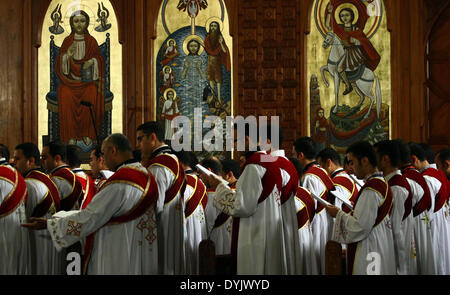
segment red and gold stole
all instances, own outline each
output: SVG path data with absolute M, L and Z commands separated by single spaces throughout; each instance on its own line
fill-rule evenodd
M 190 195 L 186 205 L 185 211 L 185 215 L 186 219 L 189 218 L 199 205 L 203 205 L 204 202 L 205 204 L 204 208 L 205 210 L 207 199 L 207 195 L 206 188 L 202 181 L 195 175 L 190 174 L 186 174 L 186 183 L 193 188 L 193 191 L 191 195 Z
M 431 167 L 429 167 L 422 172 L 422 175 L 432 177 L 438 180 L 441 184 L 440 188 L 438 192 L 435 197 L 435 203 L 434 212 L 438 211 L 443 207 L 449 196 L 448 194 L 449 194 L 447 186 L 447 181 L 446 177 L 442 174 L 438 170 Z
M 17 170 L 7 165 L 0 165 L 0 179 L 7 182 L 11 183 L 13 186 L 12 190 L 8 194 L 0 205 L 0 218 L 7 216 L 16 210 L 22 202 L 26 202 L 27 196 L 27 189 L 26 184 L 24 179 Z
M 304 188 L 300 186 L 299 186 L 296 191 L 295 197 L 301 201 L 304 205 L 304 207 L 297 212 L 298 229 L 300 229 L 304 227 L 308 221 L 312 222 L 313 219 L 315 214 L 315 207 L 314 200 L 312 197 L 310 192 Z
M 295 167 L 294 166 L 291 161 L 290 161 L 284 157 L 278 155 L 276 163 L 278 164 L 280 168 L 286 171 L 290 176 L 290 178 L 288 182 L 285 187 L 282 188 L 281 193 L 281 204 L 283 204 L 293 195 L 295 195 L 299 182 L 299 177 Z
M 351 195 L 349 200 L 354 203 L 358 195 L 358 190 L 355 183 L 347 177 L 345 175 L 346 173 L 343 169 L 342 171 L 336 174 L 332 179 L 335 185 L 339 185 L 343 187 L 350 192 Z M 344 204 L 342 204 L 341 208 L 345 213 L 349 213 L 352 211 Z
M 34 179 L 41 182 L 47 187 L 48 191 L 46 195 L 43 199 L 34 209 L 31 216 L 34 217 L 41 217 L 46 215 L 49 211 L 53 205 L 56 212 L 60 210 L 60 197 L 59 192 L 55 183 L 51 180 L 49 176 L 37 170 L 32 170 L 26 175 L 25 179 Z
M 402 221 L 404 220 L 411 214 L 412 210 L 412 200 L 413 198 L 410 186 L 405 177 L 402 175 L 397 174 L 392 177 L 388 182 L 388 183 L 390 187 L 395 186 L 399 186 L 405 188 L 408 192 L 408 196 L 404 203 L 404 205 L 405 211 L 403 216 Z
M 82 198 L 83 192 L 82 185 L 77 179 L 75 174 L 71 171 L 69 167 L 61 167 L 49 176 L 52 178 L 55 177 L 64 178 L 71 186 L 71 193 L 65 198 L 60 200 L 60 210 L 70 211 L 78 201 Z
M 412 180 L 418 183 L 422 187 L 424 194 L 420 200 L 413 206 L 413 216 L 415 217 L 419 215 L 425 211 L 430 209 L 432 204 L 431 199 L 431 194 L 428 186 L 423 176 L 420 172 L 416 170 L 414 166 L 408 166 L 401 169 L 402 174 L 407 178 Z
M 308 167 L 308 168 L 303 175 L 307 175 L 309 174 L 317 176 L 319 178 L 326 188 L 325 190 L 320 197 L 325 200 L 328 201 L 328 196 L 329 192 L 335 189 L 334 184 L 328 173 L 318 165 L 314 164 Z M 316 215 L 317 214 L 319 214 L 325 207 L 321 203 L 317 203 Z

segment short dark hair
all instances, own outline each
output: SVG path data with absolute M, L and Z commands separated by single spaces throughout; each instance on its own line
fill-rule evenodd
M 140 162 L 142 159 L 141 154 L 141 150 L 137 149 L 136 149 L 132 151 L 133 155 L 133 159 L 136 161 Z
M 233 174 L 235 178 L 239 178 L 241 171 L 240 165 L 238 164 L 240 163 L 235 160 L 231 159 L 225 159 L 221 161 L 223 173 L 228 174 L 230 171 L 234 173 Z
M 203 167 L 211 169 L 214 174 L 221 175 L 222 173 L 222 165 L 220 161 L 214 158 L 210 157 L 211 158 L 207 158 L 201 161 L 201 164 Z
M 320 158 L 325 162 L 329 159 L 335 164 L 340 166 L 341 164 L 341 158 L 338 152 L 332 148 L 326 148 L 321 151 L 320 151 L 316 157 L 316 158 Z
M 438 152 L 438 160 L 443 163 L 446 161 L 450 161 L 450 150 L 448 147 L 447 149 L 443 149 Z
M 185 166 L 187 166 L 191 167 L 191 158 L 189 152 L 188 152 L 184 150 L 180 150 L 180 151 L 174 153 L 182 164 Z
M 150 135 L 154 132 L 156 136 L 159 141 L 162 142 L 164 141 L 164 130 L 162 126 L 159 122 L 155 121 L 148 121 L 138 126 L 137 131 L 141 131 L 146 135 Z
M 131 153 L 132 155 L 133 151 L 131 145 L 127 137 L 124 135 L 120 133 L 116 133 L 108 136 L 105 140 L 105 142 L 109 142 L 110 143 L 117 148 L 118 151 L 124 153 Z
M 48 146 L 49 150 L 49 154 L 53 157 L 57 157 L 55 156 L 59 155 L 61 159 L 61 161 L 66 162 L 67 157 L 66 144 L 63 143 L 59 141 L 52 141 L 48 143 L 43 146 Z
M 432 148 L 429 144 L 425 143 L 419 143 L 420 147 L 421 146 L 425 153 L 425 156 L 427 160 L 430 164 L 434 163 L 434 160 L 435 156 L 434 152 Z
M 398 146 L 400 153 L 400 158 L 401 164 L 405 165 L 411 163 L 411 152 L 408 144 L 402 139 L 396 139 L 394 140 L 398 145 Z
M 279 137 L 278 135 L 279 144 L 280 149 L 284 140 L 284 136 L 282 127 L 278 125 L 277 128 L 278 126 Z M 267 139 L 271 140 L 272 143 L 272 132 L 271 134 L 272 129 L 272 125 L 268 124 L 270 125 L 267 125 Z
M 98 158 L 103 157 L 103 154 L 101 150 L 101 144 L 97 144 L 99 145 L 96 145 L 94 151 L 93 149 L 95 157 Z
M 393 167 L 399 167 L 400 163 L 400 152 L 399 145 L 396 141 L 390 140 L 384 140 L 375 144 L 374 147 L 380 158 L 386 155 L 389 157 L 390 163 Z
M 82 151 L 80 147 L 76 145 L 70 144 L 66 146 L 67 158 L 67 164 L 71 167 L 75 167 L 73 168 L 79 167 L 82 163 Z
M 302 176 L 303 172 L 303 168 L 300 162 L 297 158 L 291 157 L 287 158 L 291 161 L 295 168 L 299 177 Z
M 38 148 L 35 144 L 30 142 L 25 142 L 27 143 L 22 143 L 16 146 L 15 149 L 16 150 L 21 150 L 24 156 L 27 160 L 33 157 L 37 166 L 40 166 L 40 153 Z
M 9 162 L 10 157 L 10 153 L 8 147 L 6 145 L 2 144 L 0 144 L 0 158 L 5 158 L 7 162 L 8 160 Z
M 425 152 L 421 146 L 418 143 L 410 142 L 409 141 L 408 145 L 410 149 L 411 154 L 411 158 L 412 156 L 416 156 L 420 161 L 425 161 L 426 159 Z
M 360 141 L 355 143 L 354 143 L 347 149 L 346 153 L 352 153 L 358 160 L 360 164 L 362 159 L 362 158 L 367 157 L 369 161 L 369 162 L 373 167 L 377 167 L 377 160 L 375 151 L 373 147 L 369 142 L 365 141 Z
M 316 144 L 312 138 L 310 137 L 304 137 L 297 139 L 294 143 L 294 147 L 296 151 L 298 154 L 302 153 L 304 154 L 306 158 L 310 160 L 315 159 L 317 153 L 316 148 Z

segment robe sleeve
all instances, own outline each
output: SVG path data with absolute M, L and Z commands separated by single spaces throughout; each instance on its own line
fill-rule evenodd
M 87 207 L 81 211 L 77 210 L 71 211 L 61 211 L 52 216 L 54 217 L 47 220 L 47 228 L 49 231 L 56 249 L 59 251 L 63 248 L 67 247 L 84 238 L 90 234 L 96 231 L 104 225 L 116 214 L 120 213 L 125 209 L 132 209 L 130 208 L 124 208 L 125 196 L 129 195 L 131 189 L 136 189 L 129 186 L 118 183 L 109 185 L 99 192 Z
M 345 244 L 358 242 L 365 239 L 371 231 L 376 221 L 378 208 L 381 197 L 374 191 L 370 189 L 365 189 L 360 196 L 354 210 L 353 216 L 345 213 L 341 209 L 336 216 L 331 240 L 341 243 L 345 243 Z
M 158 195 L 159 193 L 156 209 L 157 214 L 159 214 L 163 211 L 165 196 L 166 191 L 169 189 L 174 182 L 175 178 L 175 175 L 169 170 L 159 165 L 152 165 L 148 170 L 152 173 L 154 177 L 157 184 L 158 190 Z
M 258 201 L 263 189 L 261 180 L 266 169 L 258 165 L 251 164 L 246 166 L 236 185 L 236 189 L 234 191 L 226 185 L 222 184 L 219 184 L 216 189 L 216 196 L 213 203 L 216 208 L 233 217 L 248 217 L 254 214 L 258 205 Z

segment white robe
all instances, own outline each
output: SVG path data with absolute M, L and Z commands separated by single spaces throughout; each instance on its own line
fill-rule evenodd
M 384 201 L 383 196 L 374 190 L 370 189 L 364 189 L 360 194 L 354 210 L 353 216 L 345 213 L 340 209 L 337 213 L 333 229 L 332 240 L 342 243 L 353 243 L 357 242 L 357 246 L 352 274 L 357 275 L 375 274 L 386 275 L 392 275 L 396 274 L 396 267 L 394 250 L 394 244 L 390 218 L 388 214 L 376 227 L 373 227 L 376 221 L 378 208 Z
M 29 257 L 30 253 L 29 244 L 28 229 L 21 227 L 21 224 L 26 222 L 26 213 L 25 204 L 21 203 L 11 214 L 1 217 L 0 218 L 0 275 L 5 275 L 30 274 Z M 11 183 L 0 178 L 0 205 L 9 194 L 14 187 Z M 13 170 L 15 169 L 8 165 L 7 167 Z
M 313 246 L 315 250 L 315 253 L 317 268 L 319 270 L 319 274 L 325 274 L 325 248 L 327 243 L 331 236 L 331 231 L 333 224 L 333 219 L 327 214 L 325 208 L 318 214 L 316 213 L 311 224 L 313 237 Z M 324 193 L 326 191 L 326 187 L 323 183 L 319 177 L 311 174 L 303 175 L 301 182 L 303 187 L 309 191 L 317 197 L 321 197 Z M 314 199 L 316 208 L 317 208 L 317 201 Z
M 432 275 L 436 274 L 434 252 L 432 242 L 431 226 L 427 220 L 429 220 L 429 213 L 426 209 L 424 212 L 413 218 L 414 224 L 414 239 L 417 259 L 417 274 L 422 275 Z M 413 207 L 421 200 L 424 194 L 423 188 L 415 181 L 409 178 L 406 179 L 410 185 L 413 196 Z
M 432 243 L 434 251 L 435 257 L 436 274 L 441 275 L 450 275 L 450 239 L 447 218 L 445 215 L 446 211 L 446 207 L 444 206 L 438 211 L 434 213 L 435 203 L 435 199 L 436 195 L 439 191 L 442 184 L 439 180 L 433 177 L 424 174 L 424 177 L 430 190 L 432 201 L 432 208 L 430 216 L 431 223 Z
M 124 274 L 137 275 L 158 273 L 158 259 L 157 228 L 154 204 L 140 217 L 125 223 L 103 226 L 113 217 L 121 216 L 130 211 L 142 197 L 143 191 L 132 184 L 116 182 L 106 186 L 94 197 L 89 205 L 83 211 L 60 211 L 47 221 L 47 226 L 55 246 L 59 250 L 69 246 L 95 232 L 95 236 L 87 271 L 87 274 Z M 139 163 L 124 164 L 119 169 L 126 167 L 131 167 L 147 173 L 146 169 Z
M 185 224 L 186 229 L 187 233 L 186 244 L 186 274 L 191 275 L 199 274 L 199 262 L 198 253 L 199 245 L 201 241 L 207 239 L 207 234 L 205 213 L 203 209 L 201 201 L 192 214 L 186 217 Z M 184 197 L 185 207 L 186 207 L 189 199 L 194 192 L 194 188 L 190 185 L 186 185 Z
M 413 275 L 417 274 L 417 264 L 414 237 L 414 224 L 413 213 L 411 212 L 405 220 L 402 220 L 405 212 L 405 208 L 404 204 L 409 195 L 409 193 L 407 189 L 401 186 L 390 186 L 393 196 L 393 206 L 391 218 L 394 241 L 396 257 L 397 271 L 397 275 Z M 401 175 L 400 171 L 397 170 L 385 176 L 386 182 L 396 175 Z
M 265 173 L 266 169 L 259 165 L 253 164 L 249 164 L 245 168 L 238 180 L 235 192 L 223 184 L 219 184 L 216 189 L 216 197 L 214 201 L 214 206 L 220 210 L 234 217 L 239 217 L 239 232 L 237 250 L 237 275 L 251 274 L 256 275 L 261 274 L 279 275 L 287 273 L 285 257 L 285 249 L 283 233 L 283 228 L 280 204 L 280 193 L 276 187 L 263 202 L 258 203 L 263 187 L 261 181 Z
M 218 227 L 214 228 L 215 221 L 222 211 L 218 210 L 213 204 L 215 199 L 216 193 L 215 191 L 208 191 L 208 202 L 206 208 L 207 232 L 209 233 L 209 237 L 214 243 L 216 256 L 225 255 L 231 255 L 231 244 L 232 230 L 233 218 L 231 217 L 228 218 L 225 223 L 224 223 Z
M 159 261 L 160 265 L 160 274 L 165 274 L 176 275 L 185 274 L 186 269 L 185 252 L 185 241 L 187 235 L 185 225 L 185 221 L 183 195 L 179 192 L 169 204 L 164 204 L 165 196 L 166 191 L 171 188 L 175 180 L 175 176 L 167 167 L 160 165 L 152 165 L 147 169 L 153 174 L 158 186 L 159 196 L 156 210 L 157 214 L 158 232 Z M 169 156 L 175 157 L 173 154 Z
M 30 247 L 31 252 L 30 259 L 31 273 L 39 275 L 60 275 L 65 274 L 63 267 L 62 269 L 63 259 L 62 253 L 57 251 L 53 244 L 50 234 L 47 230 L 29 230 Z M 36 206 L 46 197 L 49 192 L 48 187 L 40 181 L 36 179 L 25 179 L 26 185 L 27 185 L 28 197 L 26 205 L 27 217 L 30 217 Z M 49 211 L 44 217 L 49 218 L 53 215 Z
M 72 184 L 68 181 L 65 179 L 61 177 L 52 175 L 50 177 L 57 187 L 60 195 L 60 200 L 64 200 L 67 197 L 72 193 Z M 79 202 L 75 202 L 75 203 L 71 209 L 72 210 L 76 210 L 80 209 Z M 56 167 L 51 173 L 59 168 L 60 167 Z

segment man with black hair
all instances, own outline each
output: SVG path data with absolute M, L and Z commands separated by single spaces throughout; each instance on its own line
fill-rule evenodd
M 431 206 L 431 197 L 429 189 L 423 176 L 411 163 L 411 153 L 408 145 L 403 139 L 396 139 L 393 141 L 397 142 L 400 153 L 400 160 L 399 167 L 401 167 L 401 173 L 406 179 L 410 187 L 412 194 L 412 210 L 414 222 L 414 239 L 416 244 L 417 266 L 417 274 L 424 275 L 436 275 L 434 252 L 432 244 L 432 240 L 431 229 L 429 221 L 429 217 Z
M 258 144 L 249 132 L 245 132 L 245 151 L 246 161 L 234 190 L 213 176 L 207 177 L 211 188 L 216 190 L 216 195 L 213 204 L 219 210 L 233 217 L 233 224 L 231 250 L 233 265 L 238 275 L 249 274 L 286 274 L 287 272 L 281 208 L 280 199 L 282 180 L 281 172 L 279 166 L 275 164 L 275 158 L 262 151 L 254 151 Z M 256 126 L 250 123 L 249 130 Z M 239 127 L 234 131 L 239 134 Z M 239 140 L 235 133 L 234 138 Z M 234 149 L 238 149 L 236 143 Z
M 391 228 L 390 212 L 393 204 L 392 192 L 382 175 L 377 169 L 377 160 L 375 151 L 370 143 L 365 141 L 352 144 L 346 151 L 350 165 L 359 179 L 365 179 L 366 183 L 360 191 L 353 210 L 351 214 L 346 213 L 334 206 L 327 206 L 326 209 L 329 215 L 336 218 L 333 230 L 332 240 L 341 243 L 347 243 L 347 267 L 348 274 L 357 275 L 366 275 L 370 274 L 391 275 L 396 274 L 396 268 L 393 236 Z M 371 263 L 375 259 L 377 263 Z
M 450 149 L 446 148 L 448 149 L 443 149 L 438 152 L 438 154 L 436 154 L 436 161 L 435 161 L 439 170 L 441 170 L 446 176 L 449 181 L 450 179 Z
M 231 250 L 232 226 L 233 218 L 226 213 L 217 209 L 214 205 L 214 201 L 216 197 L 216 191 L 212 188 L 207 175 L 199 171 L 199 176 L 205 183 L 207 187 L 208 202 L 206 208 L 207 231 L 209 238 L 215 243 L 216 256 L 222 257 L 231 254 Z M 223 168 L 221 162 L 215 156 L 202 160 L 200 164 L 207 169 L 219 176 L 222 176 Z M 229 183 L 230 188 L 235 189 L 235 185 L 230 184 Z
M 335 185 L 336 190 L 332 193 L 340 196 L 340 197 L 348 200 L 352 203 L 354 203 L 358 194 L 358 189 L 356 184 L 347 172 L 342 168 L 341 163 L 341 158 L 337 151 L 331 148 L 326 148 L 321 151 L 317 156 L 317 160 L 321 167 L 327 171 L 331 177 Z M 341 199 L 335 198 L 334 204 L 345 212 L 348 213 L 352 210 L 344 204 Z
M 236 160 L 232 159 L 225 159 L 221 161 L 222 167 L 222 178 L 223 178 L 227 181 L 228 181 L 230 187 L 235 187 L 235 185 L 241 173 L 239 164 Z
M 105 164 L 103 155 L 101 151 L 101 145 L 97 145 L 90 153 L 90 160 L 89 164 L 92 172 L 93 177 L 95 178 L 94 182 L 95 186 L 95 192 L 98 192 L 102 186 L 113 173 Z M 82 210 L 88 205 L 91 200 L 85 200 L 82 205 Z M 138 163 L 141 160 L 135 158 L 133 152 L 133 157 Z
M 41 156 L 41 164 L 57 187 L 60 195 L 60 206 L 61 210 L 70 211 L 70 210 L 79 209 L 79 201 L 81 201 L 83 196 L 83 190 L 80 182 L 76 180 L 76 176 L 71 170 L 69 165 L 67 165 L 67 151 L 65 143 L 54 141 L 44 145 Z
M 423 150 L 425 154 L 425 157 L 430 165 L 430 167 L 437 169 L 437 166 L 435 162 L 435 154 L 431 146 L 431 145 L 421 142 L 423 143 L 419 143 L 419 145 Z
M 397 271 L 397 275 L 413 275 L 417 274 L 416 254 L 414 236 L 414 222 L 412 212 L 412 204 L 413 198 L 410 186 L 406 179 L 398 169 L 400 161 L 400 150 L 397 142 L 388 140 L 384 140 L 375 144 L 374 146 L 377 156 L 378 167 L 383 173 L 385 179 L 387 180 L 393 195 L 393 204 L 391 216 L 393 234 L 395 247 Z
M 29 239 L 27 231 L 21 227 L 21 223 L 26 222 L 26 211 L 25 204 L 27 196 L 27 186 L 21 174 L 13 167 L 9 163 L 9 149 L 0 143 L 0 242 L 0 275 L 30 274 L 31 270 L 29 264 L 30 258 Z
M 206 223 L 205 212 L 207 201 L 207 196 L 206 187 L 200 178 L 193 172 L 191 165 L 191 158 L 189 152 L 183 150 L 175 153 L 182 165 L 186 176 L 186 188 L 184 194 L 184 200 L 186 224 L 185 225 L 187 234 L 186 241 L 186 273 L 189 275 L 199 275 L 199 245 L 201 241 L 207 239 L 207 227 Z
M 301 179 L 301 186 L 309 191 L 317 198 L 328 200 L 329 192 L 335 190 L 335 186 L 327 171 L 320 167 L 316 159 L 316 145 L 313 139 L 309 137 L 303 137 L 298 139 L 294 142 L 293 151 L 294 156 L 299 160 L 303 168 Z M 332 220 L 324 211 L 324 206 L 316 200 L 314 198 L 315 208 L 315 215 L 311 223 L 314 244 L 313 246 L 316 252 L 316 263 L 320 274 L 325 274 L 325 250 L 326 244 L 330 238 L 331 234 Z
M 27 217 L 44 217 L 48 218 L 58 211 L 60 206 L 60 199 L 59 192 L 55 184 L 48 175 L 44 173 L 40 167 L 40 154 L 39 150 L 35 144 L 29 142 L 20 144 L 15 147 L 13 158 L 13 165 L 21 174 L 25 178 L 28 194 L 26 206 Z M 59 275 L 63 274 L 63 258 L 60 252 L 58 253 L 52 243 L 49 232 L 30 232 L 30 260 L 31 274 L 44 275 Z
M 441 173 L 436 169 L 431 167 L 426 157 L 426 153 L 419 144 L 411 142 L 409 146 L 411 150 L 411 154 L 412 164 L 421 172 L 425 179 L 429 188 L 431 196 L 431 207 L 430 222 L 433 241 L 433 246 L 435 258 L 435 262 L 437 274 L 442 275 L 446 275 L 450 274 L 450 232 L 446 214 L 449 214 L 445 204 L 448 198 L 447 181 Z
M 85 260 L 83 272 L 89 274 L 112 274 L 145 275 L 158 273 L 158 259 L 155 209 L 158 196 L 157 186 L 154 177 L 138 162 L 133 159 L 131 144 L 123 134 L 112 134 L 105 139 L 102 144 L 102 151 L 107 167 L 115 172 L 102 187 L 86 208 L 85 210 L 62 211 L 55 214 L 52 219 L 38 218 L 31 218 L 32 223 L 23 225 L 35 229 L 43 229 L 47 228 L 57 249 L 65 248 L 87 237 L 85 252 Z
M 75 175 L 77 181 L 81 184 L 83 192 L 82 198 L 79 200 L 80 208 L 83 210 L 94 196 L 96 192 L 94 180 L 90 176 L 85 173 L 81 167 L 82 161 L 82 151 L 80 147 L 76 145 L 67 145 L 67 162 L 70 168 Z
M 164 141 L 164 131 L 160 123 L 153 121 L 142 123 L 137 129 L 137 143 L 136 148 L 141 150 L 142 159 L 148 159 L 149 163 L 145 163 L 147 168 L 155 178 L 158 186 L 159 195 L 156 210 L 157 214 L 158 234 L 159 274 L 174 274 L 178 275 L 185 274 L 186 270 L 185 245 L 186 241 L 185 228 L 185 209 L 183 200 L 186 184 L 185 173 L 183 167 L 171 148 Z

